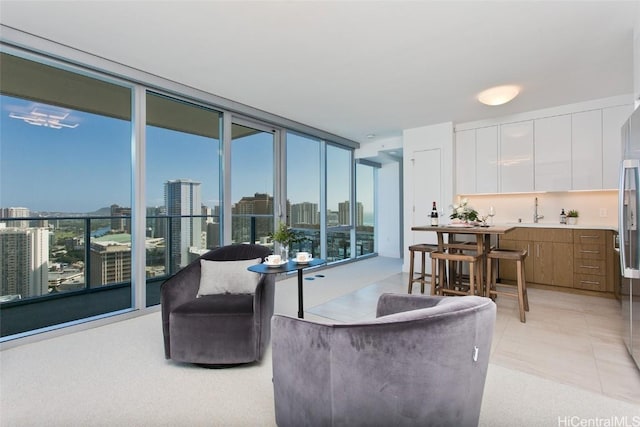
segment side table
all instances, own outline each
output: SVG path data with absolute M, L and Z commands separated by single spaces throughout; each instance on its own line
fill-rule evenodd
M 297 270 L 298 284 L 298 318 L 304 318 L 303 307 L 303 270 L 307 268 L 319 266 L 327 262 L 323 259 L 312 259 L 311 261 L 304 263 L 299 263 L 294 260 L 290 260 L 278 267 L 271 267 L 263 263 L 258 264 L 248 267 L 248 270 L 256 273 L 267 274 L 286 273 L 292 271 Z

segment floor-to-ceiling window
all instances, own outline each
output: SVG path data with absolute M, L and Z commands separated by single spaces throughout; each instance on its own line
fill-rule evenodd
M 377 165 L 366 161 L 361 161 L 356 164 L 356 207 L 355 211 L 356 241 L 356 256 L 361 256 L 371 254 L 375 252 L 375 195 L 376 175 Z
M 369 253 L 369 246 L 364 245 L 355 202 L 353 148 L 296 130 L 244 117 L 206 101 L 210 96 L 184 87 L 184 92 L 168 81 L 173 90 L 163 92 L 157 82 L 151 88 L 139 83 L 142 79 L 125 80 L 73 65 L 3 46 L 0 61 L 0 119 L 0 323 L 3 337 L 158 304 L 160 283 L 208 249 L 227 244 L 250 242 L 271 245 L 268 237 L 280 220 L 305 233 L 308 240 L 293 247 L 291 251 L 306 250 L 333 262 Z
M 231 243 L 266 243 L 266 238 L 274 229 L 274 214 L 276 207 L 274 203 L 275 189 L 274 181 L 275 167 L 275 140 L 278 134 L 273 130 L 256 124 L 236 121 L 232 124 L 231 159 L 231 169 L 230 173 L 231 187 L 231 208 L 232 212 Z
M 353 228 L 352 208 L 352 179 L 353 151 L 334 145 L 328 144 L 326 150 L 326 199 L 327 203 L 326 214 L 327 229 L 326 256 L 328 261 L 334 261 L 351 258 L 351 232 Z
M 146 226 L 145 235 L 147 291 L 147 305 L 159 304 L 159 287 L 162 281 L 195 259 L 209 249 L 220 246 L 220 144 L 221 112 L 158 94 L 149 92 L 146 97 Z
M 131 123 L 131 88 L 95 75 L 70 71 L 53 64 L 40 63 L 15 55 L 0 53 L 0 102 L 1 106 L 0 149 L 0 320 L 3 336 L 10 335 L 131 307 L 131 231 L 130 210 L 132 194 Z
M 287 222 L 295 231 L 303 232 L 307 240 L 293 245 L 292 251 L 310 251 L 315 258 L 321 256 L 320 226 L 321 184 L 321 143 L 318 139 L 294 133 L 288 131 L 286 141 L 286 168 Z

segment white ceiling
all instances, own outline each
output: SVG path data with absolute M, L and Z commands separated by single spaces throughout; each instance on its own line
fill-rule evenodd
M 638 1 L 505 1 L 499 2 L 477 1 L 281 1 L 23 1 L 1 0 L 0 23 L 87 52 L 366 144 L 368 133 L 380 138 L 401 135 L 403 129 L 450 121 L 459 123 L 611 96 L 632 93 L 633 27 L 638 15 Z M 474 97 L 485 88 L 502 84 L 517 84 L 524 87 L 520 96 L 505 106 L 489 107 L 479 104 Z

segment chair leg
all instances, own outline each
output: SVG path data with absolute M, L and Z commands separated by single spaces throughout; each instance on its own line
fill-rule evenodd
M 524 277 L 522 267 L 522 261 L 517 261 L 517 272 L 518 270 L 517 279 L 518 296 L 520 317 L 521 322 L 526 323 L 525 314 L 525 307 L 523 281 L 524 283 Z
M 421 290 L 421 294 L 424 294 L 425 289 L 426 273 L 425 265 L 426 261 L 426 253 L 422 251 L 421 256 L 422 254 L 421 261 L 421 271 L 420 276 Z
M 431 262 L 432 266 L 431 271 L 431 295 L 437 295 L 436 293 L 437 289 L 439 293 L 439 287 L 437 286 L 438 278 L 438 273 L 437 265 L 438 261 L 436 259 L 432 258 Z
M 408 294 L 412 293 L 413 282 L 414 268 L 414 252 L 410 250 L 410 266 L 409 277 L 408 290 Z
M 469 271 L 470 281 L 469 294 L 471 295 L 475 295 L 475 277 L 477 277 L 477 266 L 475 262 L 470 262 L 469 265 Z
M 484 296 L 486 297 L 490 297 L 491 286 L 492 282 L 492 260 L 491 258 L 487 258 L 486 269 L 486 280 L 484 286 Z
M 522 273 L 523 293 L 524 305 L 525 311 L 529 311 L 529 307 L 528 296 L 526 281 L 525 269 L 525 265 L 523 261 L 522 264 L 521 269 Z

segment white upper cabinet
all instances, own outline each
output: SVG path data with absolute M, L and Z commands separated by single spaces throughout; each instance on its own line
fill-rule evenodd
M 456 133 L 456 192 L 459 194 L 498 193 L 498 126 L 490 126 L 489 127 L 458 131 Z
M 572 114 L 572 190 L 585 190 L 602 189 L 602 172 L 603 168 L 602 163 L 602 109 L 587 111 Z
M 627 105 L 605 108 L 602 111 L 602 147 L 603 179 L 602 188 L 607 189 L 614 189 L 618 188 L 619 182 L 619 168 L 621 160 L 622 152 L 621 127 L 631 114 L 633 110 L 633 105 Z
M 456 134 L 456 192 L 459 194 L 472 194 L 476 192 L 475 184 L 476 178 L 476 129 L 457 131 Z
M 499 119 L 485 120 L 458 126 L 464 129 L 456 132 L 457 194 L 481 194 L 523 192 L 616 189 L 618 185 L 618 173 L 622 154 L 621 127 L 631 114 L 634 106 L 629 96 L 620 96 L 601 100 L 556 107 L 550 109 Z
M 534 153 L 533 144 L 533 120 L 500 125 L 500 142 L 499 146 L 500 174 L 500 191 L 504 193 L 511 192 L 530 192 L 534 190 L 534 164 L 533 157 Z
M 536 119 L 534 123 L 535 141 L 535 191 L 565 191 L 571 189 L 571 140 L 572 128 L 571 115 L 567 114 L 548 118 Z
M 498 193 L 498 126 L 489 126 L 491 127 L 480 128 L 476 130 L 476 193 Z

